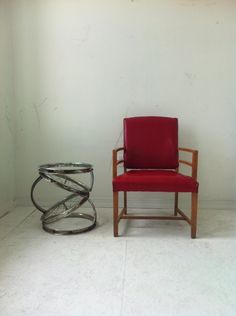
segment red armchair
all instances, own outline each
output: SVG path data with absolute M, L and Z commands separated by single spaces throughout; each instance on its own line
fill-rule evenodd
M 197 219 L 198 185 L 197 176 L 198 151 L 185 148 L 178 148 L 178 120 L 175 118 L 148 116 L 149 117 L 133 117 L 124 119 L 124 147 L 113 150 L 113 206 L 114 236 L 118 237 L 118 227 L 120 219 L 146 219 L 185 220 L 191 227 L 191 237 L 196 239 Z M 175 193 L 174 216 L 161 216 L 135 215 L 127 213 L 127 192 L 171 192 Z M 178 192 L 187 192 L 191 193 L 191 217 L 189 217 L 178 208 Z M 180 163 L 191 167 L 192 171 L 191 176 L 184 175 L 178 172 Z M 192 156 L 191 161 L 179 160 L 179 151 L 189 152 Z M 124 206 L 119 214 L 119 192 L 124 192 Z M 117 166 L 122 163 L 124 167 L 124 173 L 117 176 Z M 119 151 L 123 151 L 123 157 L 119 160 L 117 157 Z

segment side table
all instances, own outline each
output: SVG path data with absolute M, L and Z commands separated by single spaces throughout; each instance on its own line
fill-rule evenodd
M 66 235 L 71 234 L 76 234 L 91 230 L 96 226 L 96 222 L 97 216 L 95 206 L 89 197 L 93 187 L 94 180 L 93 167 L 91 164 L 77 162 L 79 163 L 58 163 L 41 165 L 38 170 L 39 176 L 34 182 L 31 188 L 31 200 L 36 208 L 43 213 L 41 217 L 42 225 L 43 229 L 49 233 Z M 35 200 L 34 194 L 36 186 L 42 181 L 46 181 L 70 193 L 70 194 L 47 209 L 43 207 Z M 66 224 L 76 218 L 83 223 L 82 227 L 68 228 Z M 88 203 L 92 211 L 91 215 L 85 212 L 80 212 L 79 208 L 86 203 Z M 90 179 L 89 185 L 80 180 L 74 179 L 73 176 L 78 176 L 83 175 Z

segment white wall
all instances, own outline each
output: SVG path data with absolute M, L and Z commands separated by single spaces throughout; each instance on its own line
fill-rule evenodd
M 14 132 L 15 126 L 14 119 L 13 104 L 12 69 L 10 31 L 8 1 L 0 1 L 0 216 L 6 212 L 12 207 L 15 193 L 15 178 L 14 161 L 15 157 L 14 142 Z
M 157 115 L 178 117 L 180 128 L 180 145 L 198 148 L 200 152 L 199 171 L 201 205 L 235 205 L 236 180 L 236 150 L 235 143 L 236 91 L 235 87 L 236 71 L 236 2 L 232 0 L 130 0 L 104 0 L 100 1 L 90 0 L 77 1 L 73 0 L 15 0 L 12 5 L 15 76 L 17 128 L 16 154 L 17 186 L 16 196 L 19 203 L 28 203 L 30 186 L 37 174 L 36 169 L 40 163 L 59 161 L 87 161 L 94 164 L 96 180 L 93 195 L 97 205 L 109 204 L 111 200 L 111 151 L 113 147 L 121 144 L 122 118 L 126 116 L 149 115 Z M 45 191 L 43 199 L 47 200 L 51 198 Z

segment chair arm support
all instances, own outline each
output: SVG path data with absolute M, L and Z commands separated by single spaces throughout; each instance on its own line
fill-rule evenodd
M 115 149 L 112 151 L 113 163 L 113 177 L 114 179 L 117 175 L 117 165 L 122 163 L 123 162 L 125 161 L 123 160 L 117 160 L 117 153 L 120 151 L 124 151 L 124 148 L 122 147 L 118 147 L 120 148 Z
M 199 151 L 188 148 L 179 148 L 179 151 L 187 152 L 192 154 L 192 159 L 191 161 L 181 160 L 180 158 L 179 163 L 181 163 L 190 166 L 192 169 L 192 177 L 196 180 L 197 180 L 197 176 L 198 162 L 198 152 Z

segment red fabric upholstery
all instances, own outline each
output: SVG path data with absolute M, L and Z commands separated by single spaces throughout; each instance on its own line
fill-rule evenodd
M 124 118 L 124 146 L 125 150 L 124 159 L 124 167 L 131 169 L 174 169 L 178 167 L 178 121 L 176 118 L 160 117 L 148 116 L 150 117 L 140 117 Z
M 130 191 L 163 192 L 198 192 L 198 182 L 191 177 L 183 175 L 174 171 L 166 170 L 131 170 L 113 179 L 113 191 Z

